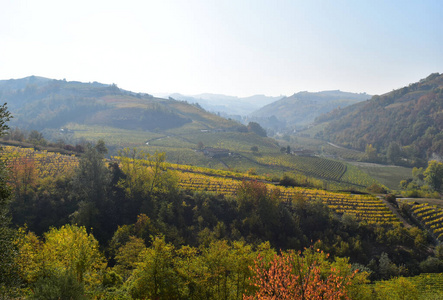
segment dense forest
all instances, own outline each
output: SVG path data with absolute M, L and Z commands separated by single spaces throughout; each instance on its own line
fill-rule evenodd
M 337 109 L 328 114 L 318 117 L 317 122 L 327 122 L 326 128 L 316 136 L 348 147 L 365 151 L 367 146 L 371 145 L 381 156 L 378 160 L 391 163 L 418 166 L 423 166 L 427 160 L 434 156 L 443 157 L 443 75 L 435 73 L 422 80 L 405 87 L 380 96 L 373 96 L 370 100 L 341 109 Z M 376 156 L 373 160 L 378 161 Z
M 107 149 L 103 141 L 85 146 L 78 165 L 55 176 L 39 177 L 34 161 L 24 159 L 9 171 L 2 165 L 1 190 L 1 246 L 3 255 L 0 264 L 1 290 L 3 297 L 21 297 L 36 299 L 266 299 L 272 298 L 285 299 L 385 299 L 386 294 L 416 295 L 420 292 L 413 282 L 402 277 L 443 271 L 443 248 L 435 245 L 431 235 L 415 226 L 369 224 L 360 221 L 352 214 L 338 214 L 320 201 L 310 200 L 300 193 L 289 200 L 282 200 L 278 187 L 270 188 L 262 182 L 254 180 L 239 183 L 233 196 L 179 188 L 176 171 L 167 168 L 164 153 L 151 154 L 135 149 L 123 149 L 114 160 L 104 160 Z M 2 134 L 7 129 L 8 111 L 2 106 Z M 427 293 L 436 296 L 440 291 L 435 290 Z

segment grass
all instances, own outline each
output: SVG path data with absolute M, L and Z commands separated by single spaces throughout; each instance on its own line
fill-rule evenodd
M 399 189 L 400 180 L 401 181 L 412 177 L 412 168 L 408 168 L 404 167 L 383 165 L 370 163 L 354 162 L 356 163 L 351 163 L 356 166 L 361 170 L 384 185 L 390 189 L 396 190 Z

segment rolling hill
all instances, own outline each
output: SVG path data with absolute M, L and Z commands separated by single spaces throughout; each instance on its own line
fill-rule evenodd
M 345 107 L 352 104 L 369 99 L 371 96 L 364 93 L 360 94 L 344 92 L 338 91 L 326 91 L 314 93 L 308 92 L 299 92 L 289 97 L 285 97 L 277 101 L 267 105 L 254 112 L 250 115 L 251 119 L 259 122 L 262 126 L 276 130 L 285 127 L 302 127 L 313 123 L 316 117 L 340 107 Z
M 163 130 L 182 127 L 186 124 L 192 124 L 202 129 L 215 129 L 234 130 L 239 127 L 239 124 L 216 116 L 194 105 L 181 101 L 166 99 L 156 98 L 148 94 L 134 93 L 120 89 L 115 84 L 109 85 L 97 83 L 68 82 L 64 80 L 54 80 L 46 78 L 33 76 L 20 79 L 0 80 L 0 102 L 8 102 L 8 107 L 14 117 L 11 122 L 11 126 L 40 130 L 61 128 L 73 123 L 94 126 L 106 126 L 129 130 L 140 130 L 144 131 Z
M 396 149 L 398 162 L 410 160 L 412 162 L 417 159 L 425 160 L 435 157 L 443 157 L 443 74 L 433 73 L 426 78 L 402 88 L 379 96 L 373 96 L 370 100 L 341 109 L 337 109 L 316 119 L 317 123 L 327 124 L 318 136 L 340 145 L 364 151 L 367 144 L 372 144 L 380 153 L 389 155 L 387 148 Z
M 220 117 L 186 101 L 156 98 L 151 95 L 135 93 L 118 88 L 115 84 L 108 85 L 95 82 L 91 83 L 71 82 L 31 76 L 26 78 L 0 81 L 0 102 L 8 102 L 8 108 L 14 117 L 10 125 L 24 129 L 41 131 L 47 139 L 62 144 L 72 144 L 91 141 L 104 140 L 111 156 L 116 155 L 120 149 L 127 147 L 134 148 L 151 153 L 164 152 L 169 162 L 218 169 L 234 170 L 259 174 L 265 174 L 270 178 L 278 178 L 288 173 L 311 185 L 322 186 L 324 180 L 325 184 L 336 189 L 363 189 L 374 181 L 370 178 L 363 180 L 365 174 L 357 173 L 350 167 L 338 162 L 318 157 L 305 157 L 286 153 L 276 140 L 258 135 L 252 130 L 238 122 Z M 220 153 L 217 157 L 206 153 Z

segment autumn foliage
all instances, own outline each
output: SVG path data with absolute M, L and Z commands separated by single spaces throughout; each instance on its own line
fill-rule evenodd
M 260 254 L 255 262 L 253 269 L 255 273 L 251 280 L 251 284 L 256 287 L 256 291 L 254 295 L 249 296 L 245 295 L 243 299 L 248 300 L 295 299 L 327 299 L 331 300 L 340 299 L 349 299 L 347 291 L 347 287 L 351 284 L 356 272 L 350 272 L 350 265 L 340 267 L 339 264 L 329 263 L 327 260 L 328 255 L 311 249 L 306 249 L 304 253 L 291 251 L 277 255 L 268 263 Z

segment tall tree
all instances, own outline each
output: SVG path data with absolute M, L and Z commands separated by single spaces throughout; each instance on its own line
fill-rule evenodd
M 111 171 L 106 167 L 104 155 L 107 151 L 103 141 L 99 141 L 95 146 L 88 144 L 85 152 L 80 161 L 72 182 L 72 196 L 78 200 L 78 209 L 72 216 L 72 221 L 77 224 L 84 226 L 89 229 L 93 227 L 98 236 L 102 236 L 104 228 L 107 224 L 108 212 L 111 206 L 108 202 L 107 194 L 111 181 Z M 110 235 L 115 229 L 115 228 L 108 230 Z
M 443 192 L 443 163 L 441 162 L 434 161 L 430 161 L 427 168 L 424 172 L 423 174 L 425 177 L 425 181 L 435 190 L 441 193 Z
M 172 171 L 168 170 L 165 161 L 166 157 L 164 153 L 157 152 L 152 155 L 146 152 L 135 149 L 130 149 L 126 148 L 119 152 L 119 160 L 121 164 L 121 169 L 125 176 L 120 179 L 119 186 L 124 189 L 127 199 L 127 213 L 135 218 L 139 213 L 144 213 L 151 218 L 157 217 L 158 207 L 157 198 L 162 197 L 164 200 L 168 195 L 177 191 L 177 180 Z
M 395 142 L 391 142 L 387 150 L 387 157 L 389 162 L 395 164 L 399 163 L 401 159 L 401 150 L 399 145 Z
M 18 283 L 18 279 L 16 271 L 16 267 L 14 260 L 16 251 L 13 243 L 15 232 L 9 227 L 11 219 L 9 215 L 8 210 L 11 192 L 7 184 L 8 178 L 7 170 L 3 160 L 0 160 L 0 297 L 2 297 L 7 290 Z M 4 135 L 8 129 L 7 122 L 10 120 L 11 116 L 5 103 L 0 106 L 0 136 Z

